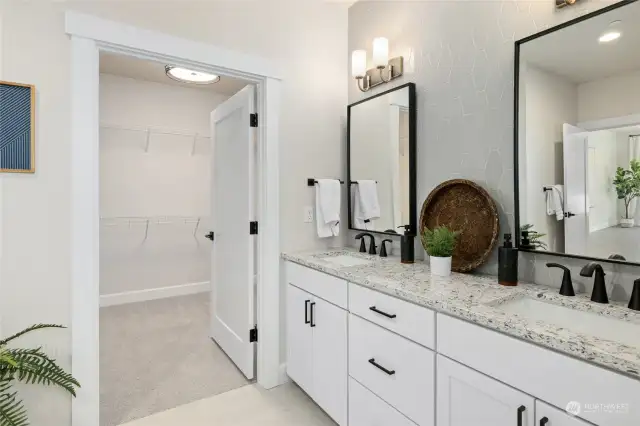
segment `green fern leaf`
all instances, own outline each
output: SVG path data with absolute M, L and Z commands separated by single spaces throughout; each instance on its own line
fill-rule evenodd
M 36 324 L 25 329 L 3 340 L 0 340 L 0 346 L 4 346 L 11 341 L 21 336 L 36 330 L 48 328 L 67 328 L 61 325 L 49 324 Z
M 12 380 L 7 378 L 3 379 L 0 379 L 0 426 L 28 426 L 29 422 L 28 421 L 26 410 L 22 402 L 16 398 L 17 392 L 11 392 L 11 388 Z
M 43 352 L 39 348 L 35 349 L 8 349 L 7 351 L 10 355 L 17 363 L 17 367 L 4 367 L 4 372 L 0 371 L 0 377 L 10 374 L 19 381 L 29 384 L 53 385 L 61 387 L 68 391 L 71 395 L 76 396 L 76 388 L 80 387 L 79 383 L 71 374 L 67 373 Z

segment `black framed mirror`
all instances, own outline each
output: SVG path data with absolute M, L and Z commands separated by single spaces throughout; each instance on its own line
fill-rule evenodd
M 515 45 L 514 149 L 515 159 L 515 224 L 518 231 L 517 245 L 520 250 L 562 256 L 636 265 L 640 265 L 640 57 L 637 53 L 640 42 L 640 1 L 630 0 L 620 2 L 518 41 Z
M 349 190 L 348 205 L 349 229 L 388 234 L 403 234 L 405 226 L 412 235 L 416 235 L 417 227 L 416 184 L 416 91 L 414 83 L 407 83 L 350 105 L 348 106 L 347 153 L 347 183 Z

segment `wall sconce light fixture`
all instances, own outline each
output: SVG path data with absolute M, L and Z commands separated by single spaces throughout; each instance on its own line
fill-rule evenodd
M 390 59 L 388 58 L 389 54 L 388 39 L 382 37 L 374 38 L 373 45 L 373 61 L 375 68 L 367 69 L 367 54 L 365 50 L 356 50 L 352 52 L 352 76 L 357 79 L 358 87 L 362 92 L 367 92 L 372 88 L 390 81 L 403 75 L 403 57 L 401 56 Z
M 562 8 L 566 6 L 570 6 L 575 4 L 580 0 L 555 0 L 556 8 Z

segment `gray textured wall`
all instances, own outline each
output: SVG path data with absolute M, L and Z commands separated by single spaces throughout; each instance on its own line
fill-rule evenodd
M 404 77 L 368 93 L 361 93 L 349 73 L 349 103 L 355 102 L 376 93 L 407 82 L 416 82 L 418 95 L 417 192 L 419 208 L 431 190 L 442 181 L 454 178 L 465 178 L 480 183 L 494 197 L 500 212 L 501 232 L 513 232 L 514 222 L 513 149 L 513 93 L 514 41 L 613 3 L 612 1 L 586 0 L 576 6 L 555 10 L 554 0 L 520 1 L 360 1 L 351 7 L 349 13 L 349 51 L 366 48 L 371 61 L 371 44 L 374 37 L 383 36 L 390 40 L 390 56 L 404 55 L 406 71 Z M 586 261 L 521 253 L 520 279 L 560 287 L 561 271 L 547 269 L 544 264 L 549 261 L 559 261 L 571 267 L 574 280 L 582 290 L 591 291 L 592 280 L 579 277 L 579 269 Z M 634 279 L 640 276 L 640 268 L 605 265 L 610 293 L 614 299 L 628 300 Z M 497 274 L 497 251 L 481 272 Z

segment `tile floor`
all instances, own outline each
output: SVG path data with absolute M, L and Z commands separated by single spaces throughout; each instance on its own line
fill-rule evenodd
M 296 384 L 288 383 L 270 390 L 265 390 L 256 385 L 245 386 L 225 393 L 177 407 L 154 415 L 127 423 L 121 426 L 265 426 L 337 426 Z

